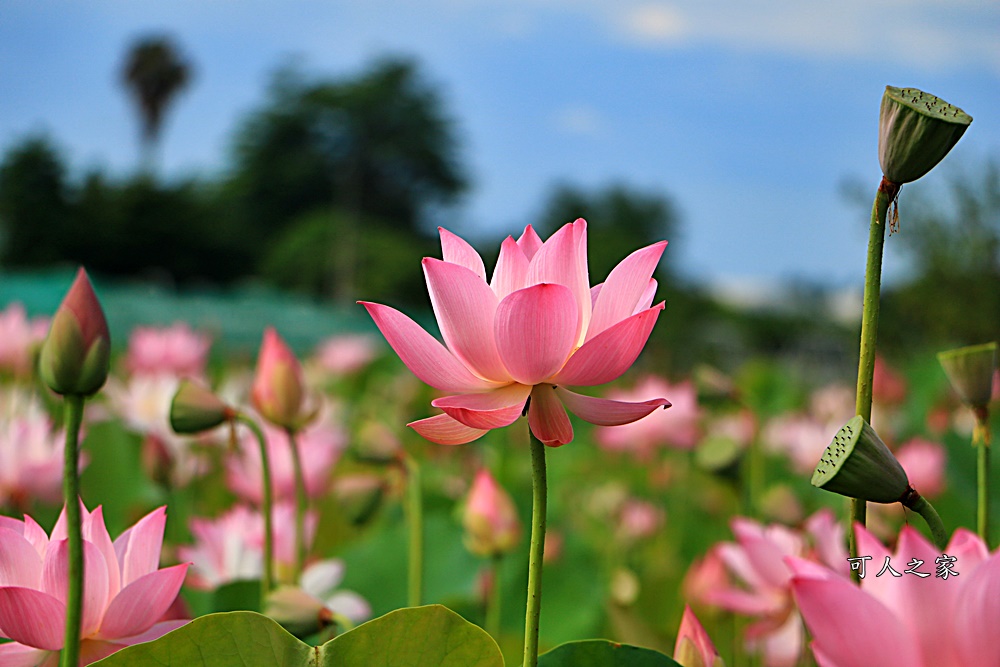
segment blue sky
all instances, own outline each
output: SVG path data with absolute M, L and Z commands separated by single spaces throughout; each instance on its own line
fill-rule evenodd
M 254 0 L 4 0 L 0 8 L 0 151 L 29 133 L 46 132 L 63 148 L 75 171 L 96 166 L 124 174 L 138 162 L 136 119 L 116 78 L 126 47 L 136 35 L 164 31 L 173 36 L 196 66 L 196 78 L 166 119 L 161 162 L 167 175 L 214 174 L 225 165 L 229 141 L 241 116 L 261 103 L 270 73 L 291 58 L 316 75 L 349 76 L 381 54 L 418 57 L 457 125 L 474 184 L 450 226 L 469 237 L 516 232 L 539 210 L 550 187 L 558 181 L 593 186 L 619 181 L 670 196 L 682 215 L 682 230 L 667 250 L 666 261 L 691 278 L 738 283 L 800 279 L 842 286 L 863 282 L 867 212 L 842 197 L 844 178 L 857 178 L 874 190 L 880 177 L 876 151 L 879 101 L 885 84 L 919 87 L 967 110 L 976 120 L 946 161 L 918 186 L 932 188 L 1000 153 L 1000 3 L 968 0 L 756 0 L 647 1 L 635 0 L 376 0 L 341 2 Z M 886 272 L 890 279 L 903 271 L 890 241 Z M 906 188 L 900 210 L 905 226 Z

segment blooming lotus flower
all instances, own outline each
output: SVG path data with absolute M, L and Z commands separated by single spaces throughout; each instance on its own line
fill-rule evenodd
M 195 588 L 210 590 L 234 581 L 261 579 L 263 572 L 263 555 L 264 523 L 262 514 L 244 505 L 237 505 L 215 519 L 193 518 L 190 522 L 191 532 L 195 539 L 195 545 L 178 547 L 180 557 L 191 562 L 191 576 L 188 584 Z M 274 558 L 279 571 L 290 571 L 295 560 L 295 535 L 294 508 L 291 503 L 280 503 L 273 506 L 274 546 Z M 316 513 L 308 512 L 306 518 L 306 544 L 311 543 L 317 524 Z
M 17 376 L 28 375 L 32 369 L 33 349 L 43 341 L 49 328 L 49 318 L 34 318 L 29 321 L 24 308 L 20 303 L 14 302 L 0 312 L 0 371 L 8 371 Z
M 103 310 L 84 269 L 80 268 L 70 289 L 53 317 L 50 329 L 41 349 L 39 364 L 39 373 L 46 385 L 58 394 L 87 396 L 96 393 L 106 381 L 110 365 L 110 336 Z
M 956 531 L 943 553 L 956 558 L 952 568 L 959 576 L 937 577 L 935 559 L 944 555 L 913 527 L 903 527 L 896 549 L 892 553 L 866 530 L 857 525 L 858 554 L 871 556 L 860 589 L 848 580 L 813 565 L 790 559 L 789 563 L 796 575 L 791 583 L 799 609 L 812 636 L 812 650 L 820 667 L 972 667 L 1000 665 L 1000 644 L 995 639 L 1000 623 L 1000 554 L 990 555 L 983 541 L 965 528 Z M 914 558 L 924 562 L 914 570 L 929 575 L 924 578 L 903 572 Z M 876 577 L 886 558 L 899 577 L 888 571 Z
M 337 559 L 328 559 L 313 563 L 304 569 L 296 586 L 281 586 L 269 595 L 267 601 L 267 615 L 298 634 L 312 634 L 340 618 L 353 625 L 369 620 L 372 613 L 369 603 L 356 592 L 337 590 L 344 576 L 344 563 Z
M 673 654 L 674 660 L 684 667 L 725 667 L 724 662 L 720 656 L 711 639 L 689 607 L 685 606 Z
M 329 488 L 330 472 L 347 445 L 347 436 L 340 424 L 335 420 L 331 407 L 327 407 L 317 420 L 297 434 L 296 439 L 302 459 L 308 463 L 303 470 L 306 494 L 314 500 L 324 495 Z M 259 445 L 253 433 L 243 428 L 239 435 L 239 450 L 226 458 L 226 485 L 239 497 L 258 505 L 262 502 L 262 469 Z M 292 455 L 287 432 L 264 422 L 263 426 L 267 447 L 275 503 L 285 499 L 292 500 L 295 495 L 295 479 Z
M 472 553 L 482 556 L 492 556 L 509 552 L 515 548 L 520 539 L 521 527 L 516 508 L 510 496 L 497 482 L 487 469 L 481 469 L 476 475 L 465 504 L 462 520 L 466 533 L 466 546 Z
M 631 390 L 612 390 L 607 393 L 607 398 L 620 401 L 642 401 L 666 395 L 671 395 L 671 410 L 655 412 L 620 428 L 597 428 L 595 435 L 598 445 L 609 451 L 629 451 L 641 459 L 648 459 L 657 448 L 665 446 L 680 449 L 692 449 L 698 444 L 702 433 L 700 425 L 702 412 L 698 405 L 696 387 L 689 380 L 674 385 L 658 377 L 650 375 L 641 379 Z
M 160 621 L 174 601 L 184 580 L 188 563 L 158 570 L 166 513 L 163 507 L 149 513 L 112 543 L 99 506 L 91 513 L 81 506 L 84 561 L 84 588 L 81 635 L 81 664 L 89 664 L 129 645 L 152 640 L 181 625 L 187 621 Z M 0 645 L 0 665 L 30 666 L 56 664 L 58 651 L 63 648 L 68 574 L 67 520 L 63 511 L 50 536 L 29 516 L 22 521 L 0 516 L 0 634 L 14 642 Z
M 201 377 L 204 373 L 212 339 L 206 334 L 193 331 L 186 323 L 178 322 L 169 327 L 135 327 L 129 338 L 126 365 L 129 371 L 134 374 L 165 374 L 180 377 Z
M 61 430 L 57 430 L 39 400 L 34 395 L 15 390 L 0 393 L 0 505 L 24 506 L 29 502 L 35 500 L 57 504 L 62 497 L 63 450 L 65 435 Z M 81 463 L 85 460 L 81 454 Z
M 829 510 L 821 510 L 808 519 L 803 533 L 778 525 L 764 526 L 741 516 L 732 520 L 732 528 L 737 542 L 717 545 L 718 555 L 738 584 L 705 593 L 707 602 L 734 612 L 751 616 L 758 619 L 746 628 L 747 643 L 751 648 L 761 650 L 766 667 L 791 667 L 797 663 L 803 648 L 803 632 L 801 620 L 795 609 L 791 586 L 793 570 L 785 561 L 786 557 L 808 558 L 810 562 L 821 564 L 846 577 L 848 573 L 847 553 L 843 543 L 843 532 Z
M 651 305 L 657 282 L 651 278 L 667 242 L 660 242 L 634 252 L 613 269 L 604 283 L 590 288 L 587 264 L 585 220 L 564 225 L 544 243 L 529 224 L 516 242 L 511 236 L 502 243 L 497 264 L 489 283 L 481 256 L 464 240 L 440 228 L 443 260 L 424 258 L 423 267 L 434 312 L 445 343 L 441 344 L 407 316 L 388 306 L 361 301 L 395 352 L 420 380 L 448 394 L 431 402 L 445 413 L 409 424 L 425 438 L 437 443 L 452 445 L 473 441 L 490 430 L 509 425 L 526 411 L 531 432 L 545 445 L 558 446 L 573 440 L 573 430 L 565 408 L 590 423 L 608 426 L 632 422 L 669 403 L 661 398 L 632 403 L 589 397 L 569 391 L 566 386 L 591 386 L 610 382 L 624 373 L 638 357 L 664 304 Z
M 306 394 L 302 369 L 297 359 L 273 327 L 266 327 L 251 390 L 251 400 L 255 409 L 268 421 L 283 428 L 297 430 L 313 416 L 304 412 Z

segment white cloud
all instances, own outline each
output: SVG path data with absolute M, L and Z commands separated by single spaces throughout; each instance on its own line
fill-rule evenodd
M 684 34 L 686 30 L 686 23 L 684 18 L 678 10 L 671 6 L 660 4 L 644 4 L 627 9 L 619 20 L 619 28 L 626 37 L 642 43 L 659 44 L 667 44 L 676 43 Z
M 554 125 L 558 131 L 567 134 L 594 137 L 602 134 L 605 127 L 605 123 L 599 111 L 591 106 L 575 104 L 566 106 L 556 111 L 553 117 Z

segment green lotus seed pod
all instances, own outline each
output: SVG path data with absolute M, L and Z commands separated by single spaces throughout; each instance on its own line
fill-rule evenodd
M 885 503 L 903 502 L 911 490 L 907 476 L 902 467 L 874 430 L 861 416 L 857 415 L 841 428 L 825 451 L 812 476 L 811 482 L 814 486 L 846 496 L 872 502 Z
M 702 441 L 695 450 L 695 462 L 701 469 L 727 479 L 734 480 L 738 478 L 740 467 L 745 451 L 733 439 L 719 436 L 711 436 Z
M 965 404 L 973 408 L 985 407 L 991 400 L 993 379 L 997 364 L 997 354 L 998 346 L 995 341 L 987 344 L 965 347 L 942 352 L 937 356 L 953 388 Z
M 958 141 L 972 121 L 972 117 L 959 108 L 949 104 L 937 97 L 914 88 L 898 88 L 887 86 L 881 102 L 879 136 L 879 159 L 883 174 L 890 182 L 901 185 L 917 180 L 937 165 Z

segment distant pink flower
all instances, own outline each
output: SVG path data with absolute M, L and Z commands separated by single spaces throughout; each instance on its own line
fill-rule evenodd
M 17 391 L 0 392 L 0 506 L 24 507 L 33 500 L 49 503 L 59 503 L 62 497 L 62 480 L 64 432 L 56 429 L 51 419 L 35 396 Z
M 763 439 L 769 449 L 785 454 L 791 462 L 794 469 L 803 474 L 812 472 L 819 461 L 824 451 L 843 424 L 838 425 L 821 421 L 809 415 L 797 414 L 786 414 L 769 421 L 763 432 Z
M 666 517 L 663 509 L 647 501 L 631 498 L 623 502 L 618 518 L 618 533 L 628 541 L 633 541 L 648 538 L 656 534 L 662 527 Z
M 243 505 L 237 505 L 215 519 L 193 518 L 190 522 L 190 530 L 195 539 L 194 545 L 178 547 L 180 558 L 191 561 L 191 571 L 188 584 L 194 588 L 210 590 L 234 581 L 260 579 L 263 573 L 264 520 L 261 513 Z M 295 534 L 294 507 L 290 502 L 273 506 L 274 550 L 275 563 L 279 571 L 290 571 L 295 561 Z M 306 543 L 311 543 L 317 524 L 316 513 L 308 512 L 306 519 Z
M 379 344 L 370 335 L 340 335 L 328 338 L 321 342 L 315 353 L 315 361 L 322 370 L 333 375 L 341 375 L 353 373 L 367 366 L 379 353 Z
M 569 392 L 566 386 L 595 386 L 619 378 L 637 359 L 664 304 L 652 305 L 656 282 L 651 277 L 667 243 L 660 242 L 634 252 L 612 271 L 605 282 L 590 289 L 586 250 L 586 222 L 581 219 L 563 226 L 544 243 L 529 225 L 517 242 L 510 236 L 503 242 L 492 280 L 488 284 L 482 258 L 466 241 L 441 228 L 443 260 L 424 258 L 423 267 L 433 308 L 447 348 L 404 314 L 385 305 L 362 302 L 395 352 L 420 380 L 449 394 L 431 402 L 445 413 L 409 424 L 425 438 L 441 444 L 462 444 L 477 439 L 490 430 L 511 424 L 526 410 L 531 433 L 548 446 L 557 446 L 570 442 L 574 433 L 565 408 L 588 422 L 606 426 L 630 423 L 669 403 L 663 397 L 631 404 Z
M 658 447 L 671 447 L 681 449 L 691 449 L 697 444 L 701 436 L 700 421 L 702 414 L 697 402 L 697 393 L 694 384 L 688 381 L 673 385 L 661 378 L 651 375 L 643 378 L 630 390 L 613 389 L 607 392 L 607 398 L 619 401 L 644 401 L 667 395 L 671 396 L 671 409 L 667 411 L 658 411 L 619 428 L 597 428 L 595 436 L 599 445 L 608 451 L 628 451 L 643 459 L 648 458 Z
M 685 606 L 675 645 L 673 657 L 675 661 L 683 667 L 723 667 L 724 663 L 710 638 L 690 608 Z
M 299 624 L 311 630 L 334 621 L 338 615 L 346 618 L 352 625 L 367 621 L 372 615 L 370 604 L 358 594 L 351 591 L 339 590 L 345 571 L 344 563 L 338 559 L 328 559 L 312 563 L 304 569 L 296 586 L 281 586 L 268 597 L 266 613 L 286 626 Z
M 510 552 L 517 546 L 521 535 L 521 526 L 516 507 L 508 493 L 503 489 L 487 469 L 481 469 L 476 475 L 466 500 L 462 517 L 466 535 L 466 546 L 472 553 L 482 556 L 492 556 Z
M 733 586 L 720 552 L 721 544 L 716 544 L 702 557 L 693 562 L 686 573 L 682 583 L 683 598 L 687 603 L 692 604 L 699 608 L 714 605 L 711 599 L 713 591 L 726 589 Z
M 797 604 L 813 639 L 811 647 L 820 667 L 982 667 L 1000 665 L 1000 642 L 995 641 L 1000 622 L 1000 554 L 989 555 L 988 549 L 976 535 L 962 528 L 956 531 L 943 554 L 910 525 L 903 528 L 896 549 L 892 553 L 861 526 L 857 526 L 858 554 L 872 557 L 866 564 L 866 575 L 859 588 L 846 579 L 795 560 L 788 561 L 797 573 L 791 582 Z M 938 558 L 956 558 L 950 565 L 955 576 L 940 577 Z M 877 576 L 887 559 L 899 578 L 888 570 Z M 921 577 L 905 572 L 908 567 L 929 576 Z
M 296 439 L 302 459 L 305 463 L 303 471 L 307 495 L 314 499 L 323 496 L 329 488 L 331 470 L 347 445 L 347 435 L 336 421 L 328 408 L 322 416 L 297 434 Z M 258 505 L 262 502 L 262 474 L 259 444 L 252 432 L 247 429 L 239 429 L 239 450 L 227 457 L 225 465 L 227 486 L 239 497 Z M 263 427 L 267 444 L 274 496 L 276 502 L 284 499 L 291 500 L 295 498 L 295 483 L 293 461 L 286 430 L 264 422 Z
M 946 465 L 946 454 L 945 449 L 941 444 L 918 438 L 914 438 L 903 444 L 896 453 L 896 458 L 904 469 L 911 484 L 922 496 L 931 497 L 936 497 L 944 491 L 946 483 L 945 473 Z
M 19 302 L 14 302 L 0 312 L 0 372 L 10 372 L 17 376 L 30 375 L 33 358 L 32 350 L 41 344 L 45 337 L 49 327 L 49 318 L 34 318 L 29 320 L 23 307 Z
M 207 334 L 194 331 L 186 323 L 178 322 L 168 327 L 136 327 L 130 335 L 126 360 L 128 371 L 134 374 L 165 374 L 180 377 L 200 377 L 204 375 L 211 339 Z
M 803 631 L 800 617 L 795 610 L 791 586 L 793 572 L 785 557 L 803 558 L 821 564 L 846 577 L 848 565 L 842 530 L 829 510 L 821 510 L 807 520 L 804 533 L 779 525 L 764 526 L 749 519 L 737 517 L 731 523 L 736 542 L 717 545 L 718 555 L 726 566 L 729 574 L 739 585 L 706 592 L 707 602 L 734 612 L 750 616 L 756 619 L 745 631 L 747 642 L 751 649 L 761 650 L 766 667 L 790 667 L 796 664 L 803 650 Z
M 906 380 L 881 357 L 876 357 L 872 385 L 872 391 L 874 400 L 887 405 L 898 405 L 904 401 L 908 390 Z
M 102 510 L 99 506 L 92 513 L 83 508 L 84 586 L 81 637 L 81 663 L 90 664 L 126 646 L 152 640 L 181 625 L 187 621 L 159 621 L 174 602 L 184 580 L 188 563 L 158 570 L 165 519 L 165 508 L 153 510 L 112 543 L 104 522 Z M 68 559 L 65 518 L 64 512 L 57 521 L 50 539 L 38 524 L 28 516 L 22 521 L 0 516 L 0 629 L 0 635 L 14 642 L 0 645 L 0 664 L 21 666 L 54 664 L 63 645 Z

